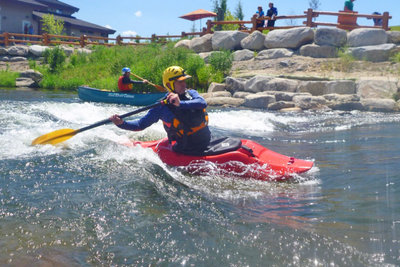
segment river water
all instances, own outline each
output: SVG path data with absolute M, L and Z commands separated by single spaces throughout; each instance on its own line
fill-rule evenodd
M 30 146 L 31 141 L 39 136 L 61 128 L 77 129 L 106 118 L 115 113 L 123 114 L 136 108 L 131 106 L 81 102 L 75 94 L 5 90 L 0 90 L 0 265 L 15 265 L 96 266 L 100 265 L 135 266 L 275 266 L 398 266 L 400 262 L 400 135 L 400 114 L 353 112 L 328 112 L 280 113 L 265 111 L 233 109 L 209 109 L 211 130 L 215 136 L 231 136 L 252 139 L 273 150 L 286 155 L 315 161 L 312 171 L 289 182 L 278 183 L 222 177 L 215 171 L 205 176 L 190 176 L 183 170 L 165 166 L 153 152 L 137 147 L 129 148 L 119 144 L 130 139 L 143 140 L 159 139 L 165 136 L 162 125 L 157 124 L 141 132 L 123 131 L 112 125 L 106 125 L 78 134 L 59 146 Z

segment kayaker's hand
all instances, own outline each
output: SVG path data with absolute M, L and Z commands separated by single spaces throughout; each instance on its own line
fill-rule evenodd
M 114 124 L 118 126 L 119 125 L 123 124 L 124 122 L 124 120 L 120 118 L 116 113 L 115 115 L 114 115 L 109 118 Z
M 169 93 L 167 97 L 167 101 L 175 106 L 179 107 L 180 106 L 180 102 L 179 95 L 174 93 Z

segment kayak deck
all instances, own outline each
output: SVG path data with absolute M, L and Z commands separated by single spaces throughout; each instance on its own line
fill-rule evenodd
M 309 170 L 313 167 L 313 162 L 283 155 L 268 149 L 257 143 L 250 140 L 242 139 L 242 146 L 236 150 L 216 155 L 211 155 L 197 156 L 180 154 L 173 151 L 172 147 L 167 138 L 161 140 L 142 142 L 136 141 L 132 141 L 129 146 L 139 145 L 145 148 L 151 148 L 160 158 L 165 164 L 177 167 L 184 166 L 188 172 L 196 174 L 201 174 L 209 172 L 211 168 L 207 163 L 214 163 L 223 173 L 244 178 L 250 178 L 269 181 L 279 181 L 286 180 L 297 174 L 303 173 Z

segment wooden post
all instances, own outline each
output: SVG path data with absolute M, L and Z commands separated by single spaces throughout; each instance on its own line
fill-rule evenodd
M 85 41 L 87 37 L 85 36 L 87 35 L 81 35 L 80 38 L 80 44 L 82 48 L 85 47 Z
M 4 45 L 6 48 L 9 44 L 9 34 L 10 33 L 6 32 L 4 34 Z
M 252 20 L 251 18 L 252 24 L 253 24 L 251 29 L 251 33 L 255 31 L 256 29 L 257 31 L 257 15 L 253 15 Z
M 122 38 L 119 34 L 116 38 L 116 44 L 118 45 L 122 45 Z
M 388 12 L 384 12 L 383 14 L 382 23 L 382 28 L 386 31 L 390 30 L 389 29 L 389 14 Z
M 43 43 L 45 46 L 49 45 L 50 42 L 48 33 L 43 33 Z
M 306 26 L 308 27 L 312 27 L 313 25 L 313 9 L 309 8 L 307 11 L 307 15 Z

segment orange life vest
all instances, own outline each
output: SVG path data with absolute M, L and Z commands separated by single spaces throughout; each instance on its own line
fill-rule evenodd
M 118 82 L 118 87 L 120 91 L 128 91 L 132 90 L 133 86 L 131 83 L 125 84 L 124 85 L 123 80 L 124 76 L 120 76 Z

